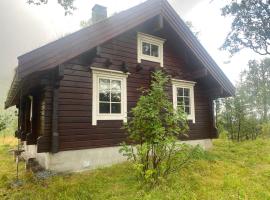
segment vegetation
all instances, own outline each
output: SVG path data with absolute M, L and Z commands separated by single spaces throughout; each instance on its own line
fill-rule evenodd
M 4 110 L 0 108 L 0 137 L 2 136 L 4 137 L 9 135 L 14 134 L 14 133 L 16 129 L 15 127 L 17 126 L 17 118 L 15 108 L 7 109 L 9 110 Z
M 65 12 L 65 15 L 69 15 L 72 14 L 72 10 L 73 11 L 77 8 L 72 4 L 74 4 L 74 0 L 57 0 L 57 3 L 64 8 Z M 27 3 L 35 5 L 47 4 L 48 2 L 48 0 L 27 0 Z
M 270 157 L 269 153 L 270 149 L 270 141 L 265 139 L 258 139 L 255 141 L 247 141 L 240 143 L 236 143 L 226 140 L 219 139 L 214 142 L 214 147 L 210 152 L 198 151 L 184 167 L 176 169 L 171 175 L 158 186 L 151 189 L 145 187 L 137 181 L 135 172 L 131 164 L 127 163 L 116 165 L 111 167 L 88 172 L 60 175 L 44 179 L 39 179 L 31 174 L 27 173 L 23 170 L 24 164 L 20 164 L 20 175 L 23 185 L 19 187 L 12 187 L 12 180 L 16 178 L 15 171 L 15 163 L 12 156 L 8 151 L 13 146 L 7 145 L 0 145 L 0 199 L 27 199 L 31 200 L 58 199 L 102 200 L 107 199 L 115 199 L 119 200 L 134 199 L 146 200 L 153 199 L 157 200 L 162 199 L 202 200 L 217 199 L 221 200 L 242 199 L 252 199 L 261 200 L 270 199 Z
M 249 102 L 249 106 L 254 108 L 253 109 L 257 112 L 259 116 L 258 116 L 262 121 L 266 122 L 269 120 L 270 100 L 270 58 L 265 58 L 260 62 L 253 60 L 249 61 L 249 69 L 244 71 L 242 77 L 243 75 L 244 82 L 242 87 L 242 92 L 245 93 L 246 97 Z
M 231 30 L 228 35 L 221 49 L 226 49 L 232 54 L 238 52 L 244 48 L 248 48 L 252 49 L 256 53 L 263 55 L 270 55 L 270 48 L 269 50 L 270 42 L 270 4 L 269 0 L 243 0 L 239 1 L 233 0 L 222 9 L 222 16 L 228 16 L 233 17 L 233 21 L 231 26 Z
M 172 103 L 169 99 L 165 91 L 165 87 L 169 80 L 169 78 L 161 71 L 153 72 L 151 85 L 149 90 L 144 90 L 142 95 L 139 99 L 136 106 L 132 109 L 131 113 L 132 117 L 125 126 L 131 142 L 139 145 L 132 146 L 124 145 L 121 151 L 128 159 L 133 161 L 135 170 L 138 172 L 138 176 L 143 180 L 154 184 L 158 179 L 163 178 L 169 174 L 172 169 L 172 164 L 176 155 L 181 150 L 177 148 L 177 139 L 180 134 L 185 134 L 188 129 L 186 114 L 180 108 L 175 111 Z
M 192 32 L 197 39 L 199 38 L 200 32 L 197 30 L 196 29 L 192 23 L 191 21 L 187 21 L 185 22 L 186 24 Z
M 258 135 L 263 134 L 265 135 L 268 134 L 266 130 L 270 123 L 269 119 L 270 119 L 269 113 L 270 107 L 270 58 L 266 58 L 260 62 L 253 60 L 249 61 L 249 68 L 242 72 L 240 80 L 236 88 L 236 93 L 235 97 L 225 99 L 216 101 L 216 114 L 218 123 L 218 127 L 220 132 L 225 131 L 230 139 L 240 141 L 250 139 L 256 139 Z

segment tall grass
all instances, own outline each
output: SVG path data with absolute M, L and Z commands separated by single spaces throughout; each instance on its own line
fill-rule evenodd
M 159 185 L 150 190 L 148 189 L 137 180 L 132 167 L 129 163 L 125 163 L 106 168 L 93 171 L 71 174 L 64 174 L 49 178 L 45 180 L 39 180 L 34 176 L 23 171 L 23 162 L 20 166 L 20 177 L 23 181 L 23 186 L 14 188 L 10 187 L 9 181 L 15 178 L 15 165 L 11 155 L 7 152 L 10 146 L 6 145 L 0 145 L 0 199 L 18 199 L 41 200 L 68 199 L 89 200 L 93 199 L 102 200 L 108 199 L 117 200 L 124 200 L 128 199 L 135 200 L 160 200 L 166 199 L 189 200 L 247 200 L 263 200 L 270 199 L 270 140 L 262 139 L 237 143 L 223 139 L 214 140 L 214 147 L 210 152 L 201 151 L 194 155 L 191 160 L 182 168 L 178 169 L 170 176 Z
M 17 140 L 14 136 L 14 133 L 15 131 L 13 127 L 10 127 L 1 131 L 0 132 L 0 145 L 12 145 L 10 146 L 17 144 Z

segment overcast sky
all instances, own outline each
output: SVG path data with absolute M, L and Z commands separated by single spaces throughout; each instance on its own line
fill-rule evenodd
M 78 9 L 70 16 L 64 16 L 64 10 L 58 5 L 56 0 L 49 0 L 50 4 L 40 6 L 28 5 L 25 0 L 0 0 L 0 24 L 1 28 L 0 35 L 0 67 L 1 71 L 0 76 L 0 96 L 5 96 L 10 84 L 17 62 L 17 57 L 25 53 L 56 39 L 79 29 L 81 21 L 89 19 L 91 15 L 91 9 L 95 3 L 106 6 L 110 15 L 133 6 L 145 0 L 119 0 L 115 1 L 109 0 L 76 0 L 75 5 Z M 218 50 L 230 28 L 230 19 L 220 16 L 220 9 L 225 1 L 223 0 L 168 0 L 181 17 L 186 21 L 191 21 L 198 32 L 200 32 L 199 39 L 203 45 L 233 83 L 237 80 L 240 71 L 245 68 L 249 59 L 262 58 L 247 50 L 238 54 L 229 60 L 229 56 L 226 52 Z

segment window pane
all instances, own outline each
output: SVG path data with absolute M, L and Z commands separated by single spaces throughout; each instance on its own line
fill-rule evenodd
M 108 79 L 99 79 L 99 100 L 102 101 L 110 101 L 110 80 Z
M 186 88 L 184 90 L 184 96 L 189 96 L 189 92 L 190 90 Z
M 117 80 L 112 80 L 111 85 L 111 102 L 120 102 L 121 100 L 121 81 Z
M 186 106 L 189 106 L 190 104 L 189 97 L 184 97 L 184 102 Z
M 190 107 L 186 106 L 185 108 L 185 112 L 188 114 L 190 114 Z
M 99 103 L 99 113 L 110 113 L 110 103 Z
M 121 90 L 121 81 L 117 80 L 112 80 L 111 85 L 111 89 L 114 91 L 120 92 Z
M 177 88 L 177 96 L 183 96 L 183 88 Z
M 110 88 L 110 80 L 108 79 L 99 79 L 99 89 L 102 90 L 109 90 Z
M 111 106 L 112 110 L 111 112 L 114 113 L 121 113 L 121 103 L 113 103 L 111 104 L 112 108 Z
M 143 42 L 142 45 L 142 53 L 146 55 L 150 55 L 150 44 L 148 43 Z
M 151 56 L 158 57 L 159 55 L 158 46 L 156 45 L 151 44 Z
M 177 105 L 183 105 L 184 101 L 183 103 L 183 97 L 177 97 Z
M 117 92 L 117 93 L 112 92 L 111 95 L 111 102 L 121 102 L 121 93 Z
M 106 91 L 102 92 L 100 90 L 99 97 L 99 101 L 103 101 L 108 102 L 110 101 L 110 95 L 109 91 L 104 92 Z

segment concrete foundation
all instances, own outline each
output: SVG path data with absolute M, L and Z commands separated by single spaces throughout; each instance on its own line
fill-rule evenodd
M 64 151 L 53 154 L 51 153 L 37 153 L 37 149 L 36 145 L 28 145 L 24 144 L 25 152 L 22 154 L 26 161 L 30 158 L 35 158 L 44 169 L 49 170 L 56 172 L 75 172 L 93 169 L 100 167 L 109 166 L 116 163 L 122 162 L 127 159 L 118 152 L 121 147 L 111 147 L 88 149 L 80 150 Z M 211 139 L 205 139 L 202 140 L 181 141 L 181 143 L 186 143 L 192 145 L 200 145 L 203 149 L 208 149 L 212 147 L 212 143 Z

